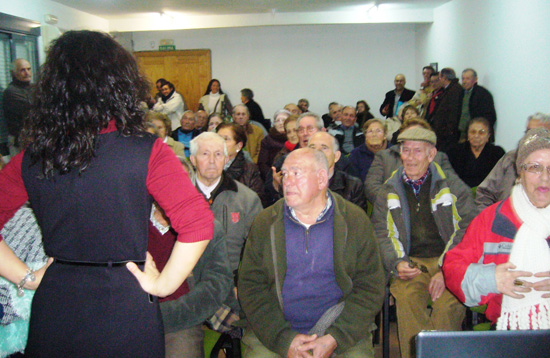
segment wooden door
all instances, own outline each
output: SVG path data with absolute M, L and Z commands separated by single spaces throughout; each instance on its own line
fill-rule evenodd
M 174 84 L 176 91 L 183 96 L 188 109 L 197 111 L 199 99 L 202 97 L 211 78 L 211 50 L 182 50 L 180 51 L 156 51 L 136 52 L 134 53 L 143 72 L 147 77 L 151 84 L 153 97 L 157 92 L 154 82 L 160 78 L 164 78 Z

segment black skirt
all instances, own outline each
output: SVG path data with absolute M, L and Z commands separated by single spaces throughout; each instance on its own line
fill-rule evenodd
M 111 267 L 85 266 L 68 265 L 54 262 L 48 269 L 33 299 L 27 347 L 25 353 L 28 357 L 164 357 L 164 335 L 161 315 L 157 298 L 153 298 L 143 291 L 135 278 L 124 265 Z

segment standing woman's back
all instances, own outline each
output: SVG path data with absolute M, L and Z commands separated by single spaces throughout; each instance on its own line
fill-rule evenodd
M 34 296 L 26 355 L 34 357 L 72 356 L 85 357 L 113 356 L 164 357 L 163 329 L 157 299 L 144 291 L 159 295 L 169 294 L 181 284 L 204 249 L 213 232 L 213 218 L 205 201 L 195 189 L 172 151 L 161 140 L 145 132 L 139 101 L 144 98 L 148 88 L 132 56 L 106 34 L 88 31 L 67 32 L 53 43 L 42 71 L 29 121 L 26 151 L 15 157 L 0 175 L 0 203 L 0 228 L 25 201 L 29 200 L 42 230 L 45 252 L 55 259 L 45 273 L 42 269 L 36 272 L 38 288 Z M 165 210 L 179 236 L 171 258 L 162 273 L 158 273 L 146 259 L 148 221 L 153 199 Z M 15 269 L 8 270 L 0 264 L 0 274 L 16 283 L 20 264 L 16 261 Z M 14 260 L 0 242 L 0 261 L 4 258 Z M 127 269 L 127 262 L 136 263 L 145 273 L 138 271 L 132 263 Z

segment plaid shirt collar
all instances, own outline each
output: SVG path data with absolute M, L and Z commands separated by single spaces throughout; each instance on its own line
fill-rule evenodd
M 327 202 L 325 207 L 318 216 L 315 222 L 319 222 L 327 212 L 330 208 L 332 205 L 332 201 L 331 194 L 330 196 L 327 190 Z M 288 206 L 290 214 L 291 214 L 292 218 L 299 222 L 303 224 L 301 220 L 299 220 L 296 214 L 294 209 L 292 207 Z
M 407 184 L 412 188 L 415 195 L 416 197 L 419 193 L 422 185 L 430 173 L 430 168 L 428 168 L 425 174 L 420 178 L 416 180 L 411 179 L 407 176 L 405 172 L 403 172 L 403 176 L 402 177 L 403 181 Z

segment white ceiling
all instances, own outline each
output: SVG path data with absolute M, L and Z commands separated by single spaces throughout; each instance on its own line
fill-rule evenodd
M 239 0 L 235 1 L 223 0 L 58 0 L 52 0 L 58 3 L 105 19 L 109 21 L 111 31 L 134 31 L 223 27 L 301 24 L 365 23 L 372 22 L 432 22 L 433 9 L 451 0 L 369 0 Z M 160 13 L 166 14 L 161 18 Z
M 199 15 L 255 14 L 276 12 L 281 13 L 312 12 L 341 11 L 352 10 L 360 6 L 373 6 L 376 1 L 354 0 L 346 0 L 342 1 L 328 0 L 242 0 L 235 1 L 203 0 L 162 0 L 158 1 L 138 0 L 53 0 L 53 1 L 106 19 L 143 13 L 159 12 L 168 11 Z M 381 0 L 376 2 L 379 5 L 402 9 L 432 9 L 451 0 Z

